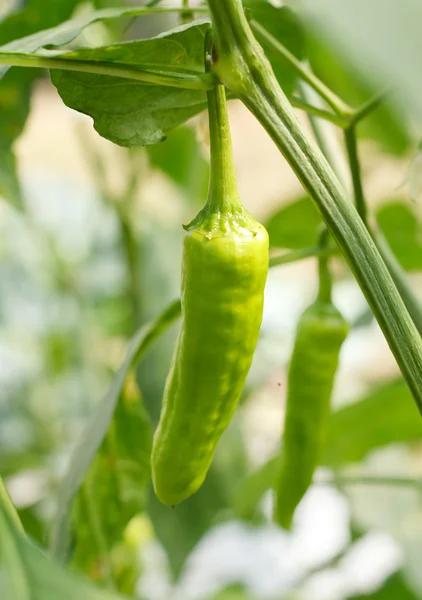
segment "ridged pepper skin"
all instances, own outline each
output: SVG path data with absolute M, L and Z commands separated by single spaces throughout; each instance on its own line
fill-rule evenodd
M 325 439 L 330 410 L 330 399 L 338 365 L 340 350 L 348 332 L 348 325 L 340 313 L 331 303 L 317 301 L 303 313 L 298 324 L 296 338 L 288 374 L 288 390 L 282 451 L 279 473 L 276 485 L 276 496 L 275 519 L 283 528 L 290 529 L 295 510 L 311 483 L 314 472 L 320 461 Z
M 152 474 L 156 495 L 164 504 L 176 505 L 198 490 L 204 480 L 211 463 L 218 440 L 229 423 L 238 402 L 253 358 L 262 319 L 264 291 L 268 268 L 268 236 L 266 230 L 243 208 L 221 215 L 205 208 L 188 228 L 184 243 L 182 274 L 182 325 L 165 388 L 161 419 L 154 437 L 152 460 Z

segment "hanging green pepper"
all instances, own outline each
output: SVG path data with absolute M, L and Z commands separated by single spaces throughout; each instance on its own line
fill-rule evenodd
M 281 461 L 276 487 L 276 498 L 275 519 L 284 529 L 290 529 L 294 512 L 311 483 L 313 474 L 321 458 L 329 415 L 331 394 L 339 359 L 340 350 L 348 332 L 348 324 L 332 303 L 331 298 L 331 281 L 326 258 L 320 258 L 320 290 L 317 300 L 303 314 L 299 321 L 294 348 L 288 374 L 288 390 Z
M 239 199 L 235 177 L 225 93 L 224 87 L 220 85 L 208 93 L 211 151 L 211 178 L 206 204 L 193 221 L 185 228 L 187 232 L 184 242 L 182 273 L 182 325 L 165 388 L 161 418 L 154 439 L 152 457 L 152 476 L 157 497 L 165 504 L 175 505 L 194 493 L 201 485 L 210 466 L 217 443 L 229 423 L 237 404 L 250 368 L 261 324 L 263 308 L 263 295 L 268 269 L 268 236 L 266 230 L 244 208 Z

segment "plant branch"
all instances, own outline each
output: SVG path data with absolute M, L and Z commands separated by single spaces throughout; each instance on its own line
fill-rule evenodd
M 193 90 L 206 91 L 215 87 L 215 80 L 212 74 L 193 74 L 182 71 L 171 71 L 148 69 L 144 69 L 140 66 L 136 67 L 122 66 L 114 63 L 81 61 L 55 57 L 55 58 L 33 54 L 0 52 L 0 64 L 21 67 L 53 69 L 82 72 L 111 76 L 158 85 Z
M 349 162 L 354 194 L 355 204 L 357 210 L 364 224 L 367 225 L 367 207 L 364 195 L 359 157 L 358 153 L 356 133 L 356 127 L 353 125 L 344 130 L 344 138 Z
M 330 246 L 323 248 L 320 246 L 314 246 L 312 247 L 295 250 L 271 257 L 269 261 L 269 266 L 270 268 L 291 263 L 305 259 L 315 257 L 327 257 L 332 255 L 338 253 L 338 247 Z
M 356 124 L 362 120 L 371 113 L 376 110 L 385 99 L 391 90 L 391 88 L 387 88 L 382 91 L 369 100 L 361 106 L 354 110 L 351 116 L 349 121 L 350 125 Z
M 412 320 L 370 235 L 321 152 L 305 135 L 288 100 L 281 89 L 263 52 L 256 40 L 245 17 L 241 0 L 208 0 L 214 26 L 216 47 L 218 59 L 213 67 L 222 82 L 241 99 L 261 123 L 292 167 L 304 187 L 313 199 L 327 226 L 346 258 L 382 330 L 412 393 L 422 415 L 422 340 Z
M 345 117 L 352 113 L 352 109 L 327 86 L 313 73 L 309 70 L 282 44 L 265 28 L 256 21 L 251 19 L 250 24 L 253 30 L 259 35 L 266 40 L 269 45 L 281 55 L 296 72 L 301 79 L 307 83 L 322 97 L 338 116 Z
M 343 117 L 331 112 L 313 105 L 309 104 L 297 96 L 293 96 L 291 99 L 291 104 L 296 108 L 300 109 L 313 116 L 321 118 L 330 122 L 342 128 L 348 127 L 348 120 Z

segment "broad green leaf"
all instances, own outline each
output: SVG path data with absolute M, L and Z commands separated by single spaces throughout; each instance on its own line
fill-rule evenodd
M 420 100 L 422 96 L 422 38 L 420 34 L 420 24 L 422 20 L 422 3 L 418 0 L 370 0 L 353 0 L 306 0 L 300 4 L 308 11 L 311 25 L 317 29 L 319 33 L 332 43 L 334 50 L 342 56 L 348 57 L 368 81 L 380 82 L 394 85 L 402 107 L 398 114 L 406 123 L 409 110 L 420 117 L 422 113 L 422 106 Z
M 325 453 L 321 462 L 326 466 L 338 468 L 342 465 L 360 461 L 373 450 L 397 442 L 411 442 L 422 439 L 422 424 L 406 384 L 401 380 L 396 380 L 372 392 L 358 402 L 340 409 L 331 415 Z M 255 514 L 257 504 L 266 490 L 273 486 L 278 467 L 278 460 L 276 456 L 247 477 L 239 487 L 234 502 L 234 511 L 242 518 L 251 519 Z
M 380 87 L 373 81 L 367 82 L 360 72 L 350 64 L 346 58 L 334 48 L 328 46 L 325 39 L 316 40 L 310 35 L 308 41 L 308 52 L 309 60 L 315 73 L 334 91 L 343 99 L 352 106 L 357 107 L 363 104 L 380 91 Z M 373 140 L 381 145 L 382 149 L 394 154 L 401 155 L 408 149 L 411 142 L 406 115 L 397 115 L 397 111 L 387 99 L 372 114 L 367 116 L 359 126 L 358 133 L 364 138 Z
M 0 195 L 18 206 L 22 204 L 20 187 L 16 171 L 15 162 L 11 147 L 14 140 L 21 134 L 30 110 L 30 98 L 33 81 L 39 76 L 39 72 L 32 70 L 12 69 L 0 82 Z M 24 35 L 29 35 L 40 29 L 56 25 L 69 17 L 80 0 L 30 0 L 23 9 L 12 13 L 0 23 L 0 46 L 4 47 L 15 39 Z M 0 78 L 7 71 L 7 67 L 0 66 Z
M 350 597 L 346 600 L 417 600 L 421 597 L 415 594 L 407 585 L 401 572 L 397 572 L 390 576 L 380 589 L 370 594 L 358 595 Z
M 287 205 L 270 217 L 265 225 L 269 234 L 270 242 L 270 246 L 283 248 L 298 249 L 315 245 L 317 238 L 317 231 L 321 222 L 321 218 L 309 198 L 305 197 Z
M 181 127 L 170 133 L 165 144 L 155 145 L 148 147 L 148 153 L 152 164 L 160 169 L 170 177 L 183 191 L 186 196 L 188 201 L 198 206 L 204 203 L 208 187 L 209 173 L 209 163 L 205 159 L 202 153 L 193 128 L 189 127 Z
M 124 600 L 123 596 L 97 588 L 72 574 L 61 566 L 51 561 L 43 551 L 26 538 L 0 500 L 0 597 L 9 600 L 73 600 Z
M 140 83 L 119 78 L 77 72 L 57 71 L 52 73 L 52 80 L 64 102 L 72 108 L 89 115 L 94 119 L 94 125 L 99 134 L 117 144 L 131 147 L 158 143 L 164 139 L 167 132 L 203 110 L 206 105 L 206 96 L 204 92 Z M 78 50 L 60 57 L 76 60 L 99 61 L 136 66 L 146 65 L 150 68 L 171 70 L 173 68 L 199 73 L 203 72 L 203 51 L 205 34 L 210 24 L 205 21 L 197 21 L 178 28 L 154 38 L 101 48 Z
M 244 6 L 250 9 L 252 19 L 256 21 L 289 50 L 294 55 L 299 59 L 304 59 L 305 45 L 305 37 L 303 29 L 299 20 L 293 11 L 284 6 L 277 6 L 271 3 L 267 0 L 245 0 Z M 258 35 L 257 36 L 265 51 L 267 56 L 273 67 L 276 76 L 283 90 L 287 95 L 291 95 L 294 90 L 297 77 L 296 73 L 278 53 L 274 51 L 265 39 Z
M 142 404 L 141 396 L 133 375 L 127 380 L 116 408 L 115 414 L 106 436 L 85 478 L 81 488 L 74 502 L 71 529 L 74 549 L 71 562 L 99 582 L 107 579 L 107 566 L 113 567 L 113 550 L 123 542 L 123 533 L 130 520 L 136 515 L 144 510 L 146 504 L 150 473 L 150 458 L 152 435 L 149 418 Z
M 378 211 L 376 216 L 378 223 L 384 234 L 389 244 L 391 249 L 405 270 L 422 270 L 422 225 L 408 206 L 402 203 L 396 202 L 384 205 Z
M 207 531 L 221 520 L 230 516 L 229 509 L 233 501 L 232 496 L 245 475 L 245 452 L 243 440 L 234 421 L 224 434 L 217 448 L 213 463 L 201 488 L 192 496 L 172 509 L 162 505 L 151 492 L 149 507 L 149 513 L 157 536 L 166 551 L 173 576 L 177 579 L 181 572 L 188 556 Z
M 339 410 L 332 414 L 326 448 L 323 459 L 323 464 L 335 467 L 345 464 L 360 461 L 370 452 L 375 449 L 396 442 L 409 442 L 422 439 L 422 423 L 413 402 L 412 397 L 404 381 L 397 380 L 374 391 L 360 401 Z
M 80 488 L 91 464 L 98 450 L 106 436 L 118 403 L 128 371 L 136 364 L 147 351 L 151 345 L 170 325 L 180 314 L 180 301 L 176 301 L 169 306 L 153 323 L 143 326 L 131 340 L 126 356 L 109 389 L 93 414 L 72 454 L 70 465 L 59 491 L 57 512 L 52 533 L 51 544 L 53 553 L 61 558 L 67 549 L 68 525 L 69 512 L 72 501 Z

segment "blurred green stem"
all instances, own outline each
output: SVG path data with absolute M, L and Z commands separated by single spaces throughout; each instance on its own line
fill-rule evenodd
M 190 8 L 189 0 L 182 0 L 182 6 L 185 11 L 181 15 L 181 19 L 182 23 L 189 23 L 193 18 L 193 12 Z
M 392 89 L 388 88 L 383 90 L 378 94 L 353 111 L 349 123 L 351 126 L 356 124 L 365 118 L 379 107 L 385 99 L 388 94 Z
M 319 284 L 318 301 L 325 303 L 331 303 L 332 299 L 332 278 L 329 263 L 329 254 L 322 252 L 318 259 Z M 324 224 L 319 236 L 319 246 L 322 251 L 327 250 L 331 237 L 329 232 Z
M 347 153 L 351 174 L 356 208 L 364 224 L 368 227 L 367 216 L 367 206 L 364 195 L 362 181 L 360 163 L 358 153 L 356 131 L 355 124 L 345 129 L 344 136 Z
M 348 122 L 345 118 L 338 115 L 329 111 L 315 106 L 306 102 L 302 99 L 296 96 L 291 97 L 291 102 L 294 107 L 304 111 L 310 115 L 318 117 L 328 121 L 342 128 L 347 127 Z

